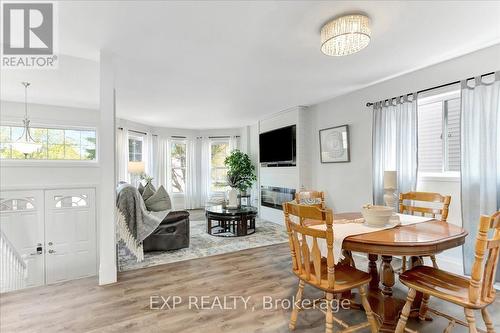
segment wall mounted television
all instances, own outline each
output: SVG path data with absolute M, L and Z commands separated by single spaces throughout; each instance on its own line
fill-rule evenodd
M 259 137 L 260 161 L 261 165 L 270 167 L 275 166 L 296 166 L 296 125 L 293 125 L 261 133 Z

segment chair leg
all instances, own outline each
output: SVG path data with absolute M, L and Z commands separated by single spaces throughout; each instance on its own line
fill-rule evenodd
M 431 255 L 430 258 L 432 262 L 433 267 L 436 269 L 440 268 L 438 267 L 435 255 Z
M 428 308 L 428 304 L 430 296 L 429 294 L 423 294 L 423 295 L 419 311 L 419 315 L 418 316 L 420 320 L 425 321 L 426 319 L 426 315 Z
M 398 322 L 396 328 L 395 333 L 404 333 L 409 314 L 410 314 L 411 306 L 415 298 L 416 294 L 416 290 L 414 289 L 409 289 L 407 300 L 404 306 Z
M 333 309 L 332 305 L 333 299 L 333 294 L 331 293 L 326 293 L 326 300 L 327 304 L 326 315 L 326 325 L 325 332 L 328 333 L 333 333 L 333 325 L 334 321 L 333 318 Z
M 474 311 L 471 309 L 464 308 L 464 312 L 469 326 L 469 332 L 472 333 L 477 333 L 477 330 L 475 320 Z
M 489 313 L 487 310 L 487 308 L 482 308 L 481 311 L 482 317 L 485 323 L 486 327 L 487 333 L 494 333 L 494 327 Z
M 296 295 L 295 301 L 293 305 L 293 308 L 289 325 L 289 330 L 294 330 L 296 326 L 297 319 L 299 310 L 300 310 L 297 304 L 300 304 L 303 295 L 303 291 L 305 284 L 303 280 L 299 280 L 299 286 Z
M 407 258 L 408 257 L 404 256 L 402 258 L 402 272 L 406 271 L 407 269 Z
M 363 307 L 365 311 L 367 318 L 368 321 L 370 325 L 371 333 L 377 333 L 378 331 L 378 326 L 377 322 L 374 317 L 372 310 L 367 298 L 366 290 L 366 286 L 360 286 L 359 291 Z

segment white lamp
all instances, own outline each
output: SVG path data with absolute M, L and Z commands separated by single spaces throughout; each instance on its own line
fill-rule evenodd
M 396 199 L 395 197 L 395 193 L 397 188 L 397 171 L 384 171 L 383 185 L 384 187 L 384 201 L 387 206 L 394 207 Z
M 145 169 L 145 163 L 142 161 L 131 161 L 129 162 L 128 163 L 128 171 L 130 174 L 137 175 L 144 173 Z
M 145 170 L 145 163 L 142 161 L 131 161 L 129 162 L 128 163 L 128 171 L 132 176 L 131 183 L 134 184 L 138 185 L 139 181 L 140 183 L 139 177 Z

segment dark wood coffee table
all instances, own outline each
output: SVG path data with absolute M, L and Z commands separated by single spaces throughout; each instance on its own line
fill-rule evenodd
M 236 237 L 249 235 L 255 233 L 255 220 L 257 213 L 257 208 L 250 206 L 241 206 L 243 207 L 233 209 L 225 208 L 221 205 L 211 206 L 206 208 L 207 227 L 207 231 L 210 235 L 226 237 Z

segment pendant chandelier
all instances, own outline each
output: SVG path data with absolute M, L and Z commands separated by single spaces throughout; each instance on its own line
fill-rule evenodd
M 31 154 L 41 149 L 41 144 L 36 142 L 32 137 L 30 131 L 30 121 L 28 117 L 27 91 L 30 84 L 29 82 L 22 82 L 25 89 L 25 117 L 23 121 L 24 129 L 22 134 L 16 141 L 12 143 L 12 148 L 19 151 L 24 154 L 27 159 L 27 155 Z
M 321 30 L 321 51 L 325 54 L 331 56 L 346 56 L 357 52 L 369 45 L 371 32 L 369 25 L 370 21 L 367 16 L 359 14 L 354 14 L 352 15 L 348 15 L 337 18 L 325 24 Z

